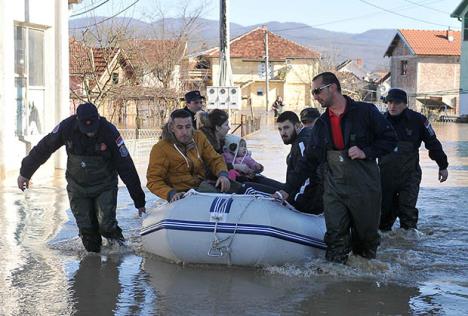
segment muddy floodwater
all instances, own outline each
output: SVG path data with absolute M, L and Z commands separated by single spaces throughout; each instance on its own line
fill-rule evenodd
M 351 255 L 348 265 L 331 264 L 320 258 L 303 266 L 275 266 L 261 269 L 236 267 L 186 266 L 169 263 L 143 252 L 139 235 L 141 221 L 124 186 L 119 191 L 118 219 L 129 244 L 126 248 L 105 246 L 101 255 L 86 254 L 77 235 L 77 229 L 68 204 L 63 173 L 59 172 L 56 177 L 34 183 L 33 187 L 25 193 L 18 190 L 11 179 L 2 183 L 0 189 L 0 315 L 320 315 L 468 315 L 468 124 L 441 124 L 434 127 L 449 158 L 449 180 L 441 185 L 437 180 L 438 165 L 429 159 L 423 146 L 420 153 L 423 177 L 418 205 L 420 212 L 419 231 L 394 231 L 383 235 L 377 259 L 369 261 Z M 282 144 L 277 132 L 271 127 L 250 136 L 247 141 L 254 158 L 265 165 L 265 174 L 283 182 L 286 167 L 284 161 L 289 148 Z M 141 141 L 138 145 L 129 141 L 127 144 L 133 155 L 144 186 L 146 182 L 145 173 L 151 141 Z M 158 200 L 146 190 L 148 206 L 154 205 Z

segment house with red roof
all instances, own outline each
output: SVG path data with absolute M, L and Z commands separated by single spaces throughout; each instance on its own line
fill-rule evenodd
M 269 108 L 278 95 L 282 97 L 285 105 L 284 110 L 297 110 L 312 104 L 310 87 L 312 79 L 318 72 L 320 54 L 316 51 L 284 38 L 261 27 L 258 27 L 230 41 L 230 58 L 234 84 L 241 87 L 241 91 L 243 102 L 242 108 L 250 110 L 250 104 L 253 110 L 264 111 L 266 107 L 265 92 L 266 85 L 265 80 L 266 70 L 264 59 L 265 55 L 264 40 L 266 31 L 268 33 L 269 75 Z M 219 48 L 215 47 L 202 53 L 197 56 L 199 63 L 210 72 L 204 85 L 208 86 L 213 84 L 212 78 L 217 78 L 219 74 Z
M 401 88 L 408 93 L 408 101 L 409 107 L 427 114 L 459 114 L 460 51 L 461 43 L 460 32 L 451 30 L 419 30 L 399 29 L 383 56 L 390 57 L 391 84 L 392 88 Z
M 460 2 L 460 3 L 452 13 L 450 17 L 457 18 L 461 22 L 462 36 L 461 48 L 460 67 L 460 106 L 459 115 L 464 117 L 464 121 L 468 121 L 468 0 L 464 0 Z
M 74 113 L 78 105 L 84 102 L 93 102 L 98 108 L 99 112 L 118 127 L 123 129 L 146 128 L 153 128 L 160 125 L 166 116 L 166 112 L 177 105 L 180 88 L 180 65 L 186 53 L 187 46 L 185 41 L 165 40 L 132 40 L 116 43 L 115 47 L 92 47 L 72 38 L 69 43 L 70 75 L 70 112 Z

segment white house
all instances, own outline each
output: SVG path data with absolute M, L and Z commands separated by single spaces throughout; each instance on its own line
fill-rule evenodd
M 0 180 L 18 175 L 21 160 L 38 141 L 42 137 L 52 130 L 59 121 L 69 115 L 68 34 L 69 5 L 79 2 L 79 0 L 0 0 L 0 125 Z M 46 174 L 50 175 L 55 168 L 63 167 L 63 159 L 59 153 L 52 158 L 42 169 L 40 174 Z

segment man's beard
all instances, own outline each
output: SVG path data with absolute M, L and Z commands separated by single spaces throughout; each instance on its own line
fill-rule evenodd
M 297 137 L 297 133 L 295 129 L 294 128 L 293 132 L 289 138 L 287 139 L 282 138 L 283 141 L 285 145 L 288 145 L 294 143 L 294 141 L 295 141 Z

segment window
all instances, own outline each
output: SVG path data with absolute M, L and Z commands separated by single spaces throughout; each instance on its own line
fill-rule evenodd
M 463 22 L 463 41 L 468 41 L 468 12 L 467 12 L 464 17 Z
M 44 51 L 44 30 L 21 25 L 15 25 L 14 30 L 14 58 L 15 80 L 17 115 L 17 120 L 16 132 L 18 136 L 27 136 L 40 134 L 44 133 L 43 124 L 45 113 L 45 68 L 44 64 L 45 60 Z
M 400 71 L 401 75 L 405 75 L 407 74 L 407 70 L 408 62 L 407 60 L 402 60 L 400 63 L 401 73 Z
M 113 72 L 112 75 L 112 83 L 114 84 L 118 84 L 119 82 L 119 73 L 115 72 Z
M 257 91 L 257 96 L 263 96 L 263 88 L 258 88 Z

